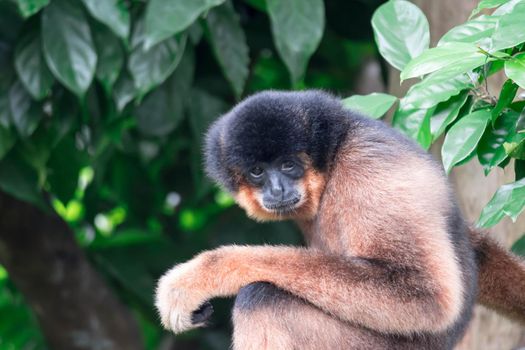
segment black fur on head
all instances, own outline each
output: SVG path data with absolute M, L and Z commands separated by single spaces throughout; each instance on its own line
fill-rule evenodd
M 268 91 L 255 94 L 240 103 L 213 123 L 206 136 L 205 155 L 205 168 L 210 177 L 230 191 L 237 191 L 237 186 L 234 169 L 248 170 L 258 162 L 269 162 L 281 156 L 305 153 L 311 158 L 314 168 L 321 171 L 326 170 L 334 156 L 340 142 L 347 131 L 350 121 L 349 112 L 343 109 L 340 100 L 324 92 L 318 91 L 288 92 Z

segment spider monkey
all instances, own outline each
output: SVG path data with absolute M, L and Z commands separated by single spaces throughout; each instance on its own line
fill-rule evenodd
M 213 310 L 208 300 L 215 297 L 237 295 L 233 311 L 233 349 L 451 349 L 460 340 L 471 317 L 475 300 L 520 321 L 525 321 L 525 264 L 465 223 L 441 166 L 414 143 L 383 123 L 344 109 L 338 99 L 320 91 L 286 92 L 269 91 L 251 96 L 216 121 L 208 131 L 205 148 L 207 174 L 231 193 L 249 216 L 259 221 L 293 219 L 303 232 L 308 247 L 272 246 L 226 246 L 199 254 L 195 258 L 168 271 L 159 281 L 156 303 L 164 326 L 176 333 L 205 325 Z

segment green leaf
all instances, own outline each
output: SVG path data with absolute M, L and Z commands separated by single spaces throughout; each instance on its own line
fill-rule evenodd
M 468 156 L 475 149 L 485 130 L 488 121 L 491 115 L 489 110 L 480 110 L 467 115 L 454 124 L 450 129 L 446 135 L 442 149 L 442 160 L 446 172 L 449 173 L 452 167 Z
M 42 116 L 42 114 L 38 106 L 33 103 L 31 97 L 27 91 L 18 80 L 11 88 L 9 92 L 10 113 L 13 124 L 21 137 L 26 138 L 30 136 L 35 131 Z
M 525 178 L 525 160 L 516 159 L 514 164 L 515 178 L 516 181 L 520 180 L 524 178 Z
M 512 11 L 504 15 L 499 19 L 498 24 L 492 38 L 493 43 L 491 48 L 495 51 L 513 47 L 525 41 L 525 21 L 523 20 L 525 17 L 525 1 L 517 4 Z
M 27 18 L 38 12 L 41 9 L 49 4 L 50 0 L 16 0 L 16 2 L 20 11 L 20 12 L 24 18 Z
M 520 255 L 525 256 L 525 233 L 523 236 L 514 243 L 511 249 L 514 253 Z
M 430 118 L 433 113 L 435 108 L 425 109 L 415 109 L 405 103 L 404 99 L 400 99 L 400 104 L 394 115 L 392 125 L 398 129 L 406 135 L 419 143 L 424 149 L 428 149 L 430 147 L 432 139 L 430 129 Z
M 513 11 L 517 4 L 521 3 L 524 0 L 510 0 L 495 10 L 492 14 L 492 16 L 497 17 L 502 16 L 509 13 Z
M 144 44 L 146 49 L 182 31 L 187 28 L 203 13 L 213 7 L 222 4 L 225 0 L 152 0 L 147 3 L 145 22 L 145 39 Z
M 498 18 L 492 16 L 482 15 L 477 18 L 455 27 L 448 31 L 440 40 L 436 46 L 441 46 L 448 43 L 455 42 L 474 43 L 487 48 L 490 46 L 491 41 L 490 39 L 495 30 L 497 24 Z
M 215 54 L 224 73 L 231 85 L 237 98 L 241 97 L 249 71 L 248 67 L 249 63 L 248 48 L 245 35 L 240 25 L 238 16 L 229 2 L 211 10 L 208 14 L 206 19 L 209 30 L 210 41 Z
M 490 9 L 501 6 L 501 5 L 506 3 L 510 0 L 481 0 L 478 5 L 473 11 L 471 15 L 471 17 L 475 16 L 477 14 L 482 10 L 485 9 Z
M 511 139 L 503 144 L 506 153 L 513 158 L 525 160 L 525 133 L 517 133 L 512 135 Z
M 522 212 L 525 206 L 525 179 L 520 180 L 500 187 L 492 198 L 482 211 L 477 223 L 479 227 L 490 227 L 498 223 L 505 215 L 510 216 L 514 223 L 521 212 Z
M 8 128 L 0 124 L 0 160 L 6 155 L 8 151 L 12 148 L 16 141 L 16 136 L 14 132 L 13 132 Z
M 41 41 L 40 36 L 33 32 L 18 42 L 15 52 L 15 59 L 14 64 L 19 78 L 34 99 L 40 100 L 49 94 L 51 88 L 54 81 L 54 79 L 45 62 L 41 49 Z
M 310 56 L 315 52 L 321 40 L 325 25 L 325 14 L 323 0 L 289 0 L 285 1 L 277 0 L 267 0 L 268 13 L 270 18 L 273 37 L 277 50 L 287 67 L 293 83 L 298 83 L 304 75 Z
M 430 38 L 428 21 L 422 11 L 415 5 L 407 1 L 400 0 L 386 2 L 376 10 L 372 18 L 372 25 L 374 32 L 375 40 L 382 56 L 394 67 L 401 71 L 409 61 L 418 56 L 427 48 L 428 50 Z
M 494 125 L 499 116 L 504 109 L 504 108 L 508 107 L 513 100 L 515 96 L 518 89 L 518 85 L 516 85 L 513 81 L 509 79 L 504 83 L 498 100 L 496 105 L 493 109 L 491 113 L 492 115 L 491 120 L 492 118 L 492 125 Z
M 130 29 L 130 15 L 125 1 L 119 0 L 82 0 L 84 4 L 92 16 L 109 27 L 117 36 L 125 40 L 128 38 Z
M 114 100 L 117 106 L 117 111 L 122 112 L 126 105 L 130 102 L 137 96 L 138 92 L 134 84 L 134 82 L 130 74 L 126 70 L 121 73 L 115 85 L 113 93 Z
M 449 125 L 456 120 L 462 108 L 465 104 L 468 99 L 468 94 L 469 93 L 465 92 L 452 97 L 448 100 L 437 105 L 433 115 L 431 116 L 430 123 L 431 123 L 430 127 L 431 131 L 432 139 L 434 141 L 443 134 L 447 127 Z
M 15 152 L 10 152 L 5 158 L 0 161 L 0 189 L 12 195 L 17 198 L 34 204 L 40 207 L 44 207 L 44 205 L 40 189 L 38 185 L 38 175 L 36 171 L 22 160 Z
M 151 94 L 147 96 L 141 104 L 135 111 L 135 116 L 137 120 L 137 126 L 140 132 L 147 136 L 163 136 L 167 135 L 177 127 L 183 119 L 184 115 L 185 94 L 187 94 L 193 81 L 194 63 L 193 55 L 185 54 L 179 65 L 172 76 L 159 88 L 154 90 Z
M 86 165 L 87 158 L 85 154 L 78 149 L 73 136 L 68 136 L 63 139 L 54 149 L 48 161 L 48 175 L 47 179 L 52 193 L 63 203 L 67 203 L 72 199 L 77 188 L 80 170 Z
M 419 56 L 409 62 L 403 70 L 400 76 L 402 81 L 407 79 L 421 76 L 441 69 L 447 67 L 454 66 L 458 72 L 467 72 L 486 63 L 488 59 L 485 55 L 481 53 L 476 45 L 469 43 L 449 43 L 441 46 L 429 49 L 425 51 Z
M 110 92 L 121 72 L 124 62 L 124 54 L 118 38 L 108 29 L 104 26 L 96 23 L 93 27 L 93 37 L 97 52 L 98 58 L 96 70 L 96 77 L 103 85 L 107 92 Z
M 420 82 L 415 84 L 410 88 L 405 97 L 405 103 L 415 108 L 429 108 L 449 99 L 450 97 L 458 94 L 463 90 L 473 88 L 475 79 L 467 74 L 464 73 L 462 67 L 451 66 L 430 74 Z
M 173 37 L 155 45 L 146 50 L 143 44 L 145 38 L 143 34 L 143 22 L 139 21 L 134 30 L 132 41 L 132 45 L 133 49 L 129 57 L 128 64 L 128 68 L 133 78 L 135 86 L 138 91 L 140 97 L 162 83 L 173 73 L 183 55 L 187 37 L 185 34 L 177 38 Z
M 498 165 L 505 160 L 508 156 L 503 145 L 506 142 L 510 142 L 513 136 L 516 132 L 516 122 L 519 116 L 519 114 L 513 111 L 509 111 L 496 121 L 494 126 L 489 126 L 481 138 L 477 147 L 477 154 L 479 162 L 484 168 L 485 176 L 490 172 L 492 168 Z
M 372 93 L 366 96 L 358 95 L 354 95 L 348 98 L 342 100 L 342 103 L 345 108 L 357 111 L 361 113 L 374 119 L 381 118 L 392 106 L 397 100 L 397 97 L 390 95 L 382 93 Z
M 508 77 L 518 84 L 521 88 L 525 88 L 525 53 L 516 54 L 512 59 L 505 62 L 505 72 Z
M 73 2 L 68 0 L 55 0 L 44 9 L 42 17 L 42 33 L 44 57 L 50 69 L 57 79 L 78 96 L 83 96 L 91 83 L 95 72 L 97 57 L 87 20 L 81 8 Z

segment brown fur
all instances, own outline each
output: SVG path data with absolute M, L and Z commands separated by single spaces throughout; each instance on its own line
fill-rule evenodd
M 512 255 L 484 233 L 471 228 L 470 233 L 471 239 L 477 254 L 480 271 L 479 285 L 480 289 L 478 300 L 481 304 L 522 323 L 525 324 L 525 261 L 516 256 Z

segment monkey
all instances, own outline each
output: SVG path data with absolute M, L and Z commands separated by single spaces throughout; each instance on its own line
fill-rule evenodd
M 232 195 L 248 216 L 258 221 L 293 220 L 304 234 L 305 247 L 277 246 L 225 246 L 203 252 L 187 262 L 175 266 L 159 279 L 156 294 L 156 304 L 163 326 L 176 333 L 205 325 L 214 310 L 208 300 L 217 297 L 236 296 L 233 308 L 233 349 L 452 349 L 460 341 L 471 318 L 476 300 L 517 320 L 525 321 L 525 264 L 465 222 L 443 169 L 426 151 L 385 123 L 344 108 L 339 99 L 323 91 L 307 90 L 299 92 L 267 91 L 250 96 L 215 121 L 208 130 L 205 140 L 205 169 L 208 175 Z

